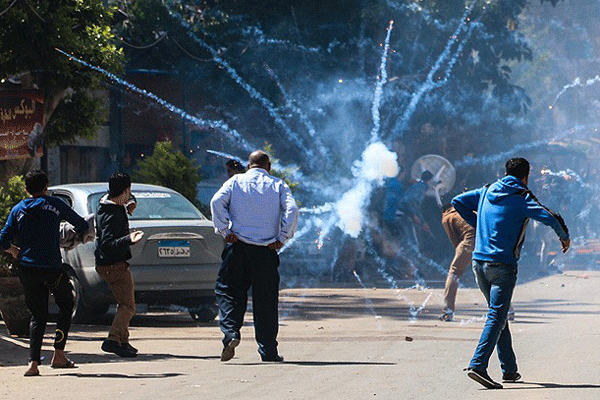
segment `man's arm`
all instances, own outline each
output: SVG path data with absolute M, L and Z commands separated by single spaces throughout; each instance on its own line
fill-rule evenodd
M 293 237 L 296 229 L 298 214 L 299 210 L 296 202 L 287 184 L 283 183 L 282 189 L 280 193 L 280 205 L 282 212 L 280 232 L 277 239 L 281 244 Z
M 88 222 L 76 212 L 67 204 L 63 201 L 59 199 L 56 200 L 59 200 L 55 202 L 61 214 L 61 218 L 72 224 L 76 232 L 86 232 L 89 228 Z
M 230 228 L 230 221 L 229 206 L 231 198 L 232 188 L 231 184 L 234 180 L 230 179 L 222 185 L 222 186 L 215 194 L 212 198 L 210 204 L 212 219 L 215 231 L 217 233 L 221 235 L 225 238 L 230 237 L 231 233 Z
M 17 232 L 17 222 L 15 217 L 16 211 L 16 205 L 11 211 L 5 224 L 5 225 L 0 232 L 0 249 L 5 251 L 11 248 L 11 242 L 15 236 Z
M 525 213 L 527 217 L 534 219 L 552 228 L 555 232 L 562 242 L 570 240 L 568 228 L 562 216 L 541 204 L 534 195 L 529 192 L 525 198 L 526 211 Z
M 100 232 L 99 239 L 99 246 L 105 254 L 109 254 L 114 250 L 125 246 L 129 246 L 133 244 L 130 234 L 120 237 L 115 236 L 114 232 L 121 228 L 117 225 L 120 223 L 114 215 L 108 214 L 103 214 L 101 218 L 98 218 L 98 226 L 96 227 Z
M 477 221 L 477 216 L 476 212 L 478 207 L 482 189 L 476 189 L 474 190 L 468 191 L 453 198 L 451 202 L 452 205 L 464 220 L 471 226 L 476 227 Z

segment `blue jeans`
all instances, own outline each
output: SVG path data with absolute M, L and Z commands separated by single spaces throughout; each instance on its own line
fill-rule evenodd
M 517 274 L 517 265 L 511 265 L 473 260 L 472 267 L 479 287 L 488 302 L 488 315 L 475 353 L 468 368 L 486 372 L 491 354 L 496 346 L 503 374 L 517 372 L 516 357 L 512 347 L 512 339 L 507 320 L 507 316 L 516 282 Z

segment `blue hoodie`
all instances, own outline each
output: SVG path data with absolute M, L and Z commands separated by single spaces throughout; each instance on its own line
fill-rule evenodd
M 88 230 L 88 223 L 63 201 L 55 197 L 47 196 L 42 196 L 24 199 L 11 210 L 4 228 L 0 232 L 0 249 L 5 250 L 9 248 L 13 239 L 17 238 L 20 249 L 19 260 L 22 265 L 42 267 L 57 267 L 61 265 L 60 240 L 59 228 L 61 220 L 65 220 L 73 225 L 78 232 Z
M 476 228 L 476 238 L 473 260 L 514 265 L 518 263 L 528 221 L 532 218 L 552 228 L 561 240 L 569 239 L 568 229 L 561 216 L 542 205 L 538 201 L 520 179 L 510 175 L 504 177 L 491 185 L 464 193 L 454 198 L 452 204 L 465 221 Z

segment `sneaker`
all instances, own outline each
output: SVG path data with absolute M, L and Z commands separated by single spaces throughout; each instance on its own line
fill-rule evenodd
M 115 341 L 107 339 L 103 341 L 101 348 L 104 352 L 113 353 L 121 357 L 128 358 L 132 358 L 137 356 L 137 354 L 125 348 L 119 343 Z
M 519 381 L 521 378 L 521 374 L 517 372 L 513 372 L 515 373 L 504 373 L 502 378 L 502 382 L 509 383 L 513 383 Z
M 510 308 L 507 314 L 507 320 L 510 321 L 514 321 L 515 319 L 515 313 L 514 309 Z
M 121 347 L 129 351 L 137 354 L 138 353 L 138 349 L 134 348 L 129 342 L 125 343 L 121 343 Z
M 274 355 L 276 356 L 269 357 L 265 357 L 261 356 L 261 358 L 263 362 L 277 362 L 279 363 L 284 361 L 284 359 L 283 357 L 279 355 Z
M 439 320 L 447 322 L 449 322 L 453 321 L 453 312 L 450 310 L 446 310 L 448 311 L 444 311 L 439 317 Z
M 237 347 L 240 343 L 240 339 L 235 338 L 231 340 L 230 340 L 226 346 L 224 346 L 221 356 L 220 360 L 221 362 L 225 362 L 230 360 L 234 357 L 235 353 L 235 347 Z
M 501 384 L 494 381 L 489 376 L 486 371 L 480 371 L 473 369 L 469 368 L 467 374 L 468 377 L 472 379 L 489 389 L 502 389 L 503 387 Z

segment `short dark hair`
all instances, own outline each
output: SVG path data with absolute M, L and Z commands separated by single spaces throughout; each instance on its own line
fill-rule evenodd
M 522 158 L 510 158 L 506 163 L 506 175 L 510 175 L 522 180 L 528 176 L 530 171 L 530 164 L 526 159 Z
M 122 194 L 125 190 L 131 186 L 131 179 L 129 175 L 125 173 L 117 172 L 111 175 L 109 179 L 109 197 L 113 198 L 118 196 Z
M 25 184 L 27 192 L 33 195 L 40 193 L 45 189 L 48 183 L 48 179 L 46 174 L 39 170 L 32 170 L 25 175 Z

